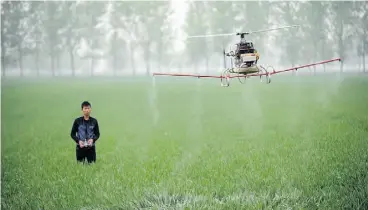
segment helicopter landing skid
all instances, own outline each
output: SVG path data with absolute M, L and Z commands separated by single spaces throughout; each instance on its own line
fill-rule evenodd
M 230 85 L 230 81 L 232 70 L 233 69 L 225 69 L 222 73 L 220 78 L 221 80 L 221 86 L 224 87 L 229 87 Z
M 221 86 L 224 87 L 229 87 L 230 85 L 230 79 L 236 77 L 237 77 L 239 81 L 241 84 L 245 84 L 246 79 L 252 76 L 259 76 L 262 83 L 263 81 L 263 76 L 266 76 L 266 84 L 269 84 L 271 81 L 270 73 L 269 73 L 268 69 L 275 71 L 273 67 L 271 66 L 269 66 L 266 68 L 260 65 L 261 66 L 256 65 L 252 70 L 254 71 L 250 71 L 246 72 L 245 71 L 241 72 L 237 71 L 238 69 L 234 71 L 234 68 L 225 69 L 222 73 L 220 79 L 221 77 Z M 237 74 L 237 76 L 231 76 L 231 74 Z M 254 70 L 257 69 L 257 71 Z
M 271 75 L 268 70 L 269 69 L 273 71 L 274 73 L 275 71 L 275 69 L 271 66 L 266 67 L 268 68 L 264 68 L 264 67 L 260 65 L 261 72 L 262 71 L 264 71 L 259 73 L 261 74 L 259 74 L 261 82 L 263 81 L 262 78 L 262 76 L 266 76 L 266 82 L 267 84 L 271 83 Z

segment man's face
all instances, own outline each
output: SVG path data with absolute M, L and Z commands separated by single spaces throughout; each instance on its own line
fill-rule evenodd
M 83 115 L 88 116 L 89 116 L 91 111 L 91 107 L 89 106 L 83 106 L 82 113 L 83 111 Z

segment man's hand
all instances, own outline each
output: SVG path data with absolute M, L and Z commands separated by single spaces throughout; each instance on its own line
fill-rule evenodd
M 93 143 L 93 139 L 89 139 L 88 142 L 89 145 L 92 145 Z
M 83 141 L 79 141 L 79 145 L 81 149 L 82 148 L 84 147 L 84 142 Z

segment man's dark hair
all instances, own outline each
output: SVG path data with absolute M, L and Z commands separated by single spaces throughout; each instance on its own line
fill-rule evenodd
M 83 103 L 82 101 L 81 108 L 82 110 L 83 108 L 84 107 L 91 106 L 91 105 L 88 101 L 84 101 Z

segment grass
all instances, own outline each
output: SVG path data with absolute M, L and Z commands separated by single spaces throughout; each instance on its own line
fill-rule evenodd
M 181 78 L 156 78 L 154 85 L 150 79 L 120 80 L 101 79 L 85 80 L 58 79 L 40 82 L 2 81 L 2 188 L 1 203 L 3 209 L 123 209 L 145 208 L 206 209 L 262 209 L 266 208 L 289 209 L 368 209 L 368 105 L 368 77 L 301 77 L 274 77 L 272 83 L 268 85 L 253 79 L 243 86 L 234 80 L 229 88 L 220 88 L 218 80 Z M 102 136 L 97 145 L 97 163 L 90 166 L 77 165 L 75 159 L 75 145 L 69 135 L 74 118 L 80 115 L 80 102 L 88 99 L 92 104 L 92 113 L 99 121 Z

